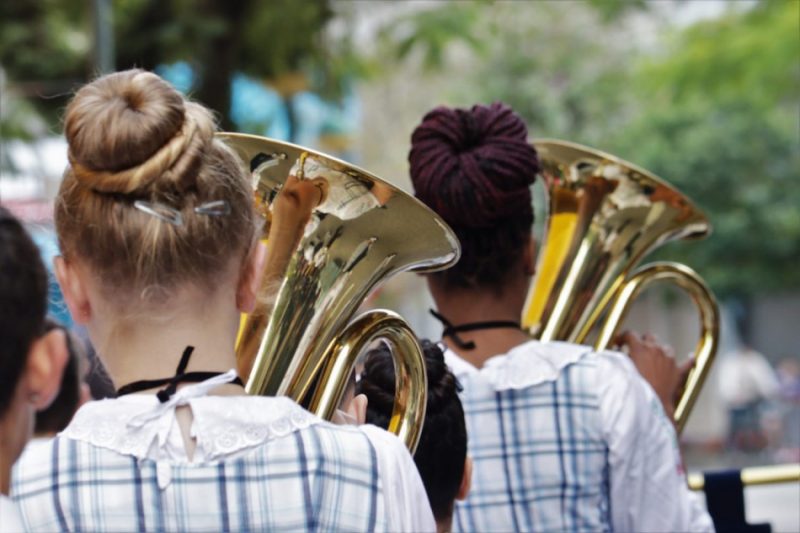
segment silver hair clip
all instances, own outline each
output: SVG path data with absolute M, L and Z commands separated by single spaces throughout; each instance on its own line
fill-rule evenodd
M 225 200 L 217 200 L 215 201 L 210 201 L 202 204 L 194 208 L 194 213 L 211 216 L 225 216 L 230 214 L 231 210 L 229 203 Z
M 149 202 L 141 200 L 136 200 L 133 205 L 137 209 L 147 214 L 174 225 L 179 227 L 183 222 L 181 213 L 177 209 L 158 202 Z

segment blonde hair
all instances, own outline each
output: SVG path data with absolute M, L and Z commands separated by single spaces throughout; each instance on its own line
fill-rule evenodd
M 129 70 L 104 76 L 82 87 L 68 106 L 65 117 L 65 133 L 69 147 L 69 163 L 56 200 L 55 222 L 62 253 L 86 262 L 107 288 L 130 298 L 129 289 L 139 295 L 169 294 L 170 290 L 185 282 L 210 283 L 229 266 L 233 256 L 243 260 L 255 238 L 257 225 L 250 185 L 239 160 L 214 134 L 216 127 L 210 112 L 202 106 L 187 100 L 169 84 L 153 73 L 140 70 Z M 167 207 L 180 215 L 180 223 L 172 223 L 136 207 L 137 203 Z M 217 200 L 227 202 L 227 213 L 212 215 L 195 208 Z

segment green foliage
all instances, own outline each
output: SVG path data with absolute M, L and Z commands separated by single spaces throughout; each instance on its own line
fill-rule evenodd
M 42 117 L 47 123 L 57 124 L 59 111 L 65 104 L 66 96 L 79 81 L 85 78 L 88 68 L 89 40 L 86 36 L 87 27 L 82 25 L 84 10 L 83 2 L 79 0 L 3 0 L 0 4 L 0 64 L 5 74 L 6 85 L 15 82 L 13 87 L 3 87 L 8 91 L 0 117 L 0 135 L 30 139 L 48 129 L 42 123 Z
M 536 2 L 528 4 L 506 3 L 497 5 L 480 17 L 482 23 L 479 29 L 481 40 L 487 44 L 479 65 L 466 82 L 454 90 L 457 100 L 502 101 L 512 106 L 527 121 L 533 136 L 564 137 L 589 143 L 594 138 L 602 138 L 617 124 L 625 120 L 625 88 L 630 73 L 628 43 L 618 39 L 614 28 L 604 24 L 602 15 L 588 5 L 577 3 L 566 9 L 558 2 Z
M 241 66 L 244 71 L 258 78 L 273 78 L 286 73 L 298 71 L 309 62 L 321 58 L 320 31 L 333 15 L 328 2 L 321 0 L 298 2 L 294 0 L 271 0 L 269 9 L 264 9 L 260 2 L 251 2 L 247 9 L 242 28 L 242 56 Z
M 643 9 L 647 7 L 647 0 L 587 0 L 587 3 L 593 7 L 600 15 L 605 22 L 613 21 L 624 15 L 631 11 Z
M 381 30 L 378 37 L 384 46 L 388 47 L 396 60 L 406 60 L 416 52 L 421 55 L 423 67 L 429 70 L 441 68 L 445 63 L 447 50 L 457 43 L 463 44 L 473 51 L 480 52 L 485 48 L 485 41 L 481 39 L 477 29 L 487 7 L 487 2 L 447 2 L 441 6 L 414 12 L 398 18 Z
M 333 15 L 331 0 L 272 0 L 265 2 L 253 0 L 113 0 L 113 13 L 116 69 L 136 67 L 152 69 L 160 64 L 181 60 L 189 61 L 200 75 L 195 96 L 224 117 L 228 116 L 230 77 L 239 70 L 263 80 L 299 71 L 313 73 L 314 88 L 333 95 L 338 91 L 344 78 L 359 73 L 359 64 L 347 38 L 331 43 L 323 31 Z M 92 3 L 84 0 L 4 0 L 0 5 L 0 62 L 10 83 L 30 98 L 51 123 L 56 124 L 70 90 L 93 75 Z M 20 83 L 36 80 L 36 85 L 21 91 Z M 8 124 L 3 130 L 7 133 L 18 132 Z M 44 99 L 37 97 L 54 93 L 59 97 Z
M 82 2 L 75 0 L 4 0 L 0 5 L 0 63 L 9 75 L 16 79 L 31 81 L 43 79 L 50 80 L 74 76 L 81 73 L 86 65 L 85 59 L 90 44 L 83 34 L 86 28 L 79 26 L 83 13 Z
M 657 258 L 681 261 L 697 269 L 721 297 L 736 295 L 741 296 L 793 287 L 800 288 L 800 271 L 796 267 L 800 257 L 800 182 L 796 173 L 800 163 L 796 131 L 786 128 L 774 117 L 766 116 L 755 106 L 742 102 L 710 108 L 697 104 L 651 109 L 612 141 L 603 147 L 660 175 L 690 197 L 710 217 L 713 227 L 712 235 L 704 241 L 669 244 L 655 253 Z
M 798 109 L 800 2 L 766 1 L 747 11 L 730 11 L 720 18 L 700 22 L 671 37 L 669 50 L 662 57 L 643 60 L 635 75 L 629 103 L 637 105 L 640 113 L 633 120 L 605 140 L 602 146 L 659 174 L 695 200 L 708 213 L 715 231 L 707 241 L 670 245 L 657 255 L 676 258 L 696 267 L 720 296 L 748 296 L 756 293 L 800 288 L 800 208 L 800 138 Z
M 667 102 L 679 102 L 686 98 L 702 97 L 714 101 L 745 101 L 768 108 L 778 105 L 796 104 L 800 82 L 800 2 L 788 0 L 769 0 L 759 4 L 747 11 L 731 10 L 721 17 L 700 22 L 671 37 L 668 48 L 660 55 L 644 62 L 639 76 L 642 90 Z

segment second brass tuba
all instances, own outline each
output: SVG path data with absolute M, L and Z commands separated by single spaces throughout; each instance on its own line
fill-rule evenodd
M 549 199 L 549 212 L 538 258 L 536 273 L 523 313 L 522 325 L 539 340 L 562 340 L 585 343 L 594 329 L 600 328 L 594 345 L 599 351 L 608 347 L 627 312 L 630 304 L 643 289 L 654 281 L 672 281 L 689 293 L 700 311 L 701 333 L 695 351 L 695 366 L 688 378 L 675 412 L 676 426 L 681 430 L 694 403 L 716 352 L 719 332 L 718 308 L 713 295 L 701 278 L 687 266 L 677 263 L 659 262 L 633 270 L 641 259 L 654 248 L 670 240 L 703 238 L 712 229 L 705 215 L 684 195 L 656 176 L 614 156 L 573 143 L 554 140 L 533 141 L 542 165 L 542 174 Z
M 252 135 L 224 133 L 219 136 L 234 150 L 251 172 L 257 205 L 266 219 L 267 269 L 264 292 L 267 296 L 247 318 L 238 339 L 237 356 L 242 375 L 249 375 L 245 389 L 251 394 L 284 395 L 307 404 L 312 412 L 329 419 L 336 409 L 359 352 L 376 337 L 393 343 L 397 373 L 395 406 L 389 427 L 414 451 L 424 418 L 427 393 L 424 358 L 412 331 L 402 318 L 388 311 L 374 310 L 352 318 L 369 293 L 389 276 L 405 270 L 434 271 L 451 266 L 458 258 L 461 250 L 453 231 L 433 212 L 416 199 L 362 169 L 304 147 Z M 321 202 L 302 220 L 284 232 L 286 220 L 273 211 L 290 175 L 318 186 Z

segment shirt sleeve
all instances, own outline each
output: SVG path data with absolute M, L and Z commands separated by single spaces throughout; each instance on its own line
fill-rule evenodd
M 437 528 L 425 489 L 415 464 L 410 454 L 401 441 L 394 435 L 374 425 L 362 425 L 362 429 L 378 452 L 380 474 L 384 484 L 388 518 L 390 531 L 416 532 L 435 532 Z
M 611 518 L 614 530 L 643 532 L 714 531 L 712 521 L 698 495 L 692 493 L 688 487 L 673 422 L 668 419 L 654 391 L 638 373 L 628 357 L 619 353 L 603 352 L 600 356 L 599 394 L 600 410 L 604 435 L 609 447 L 611 506 Z

